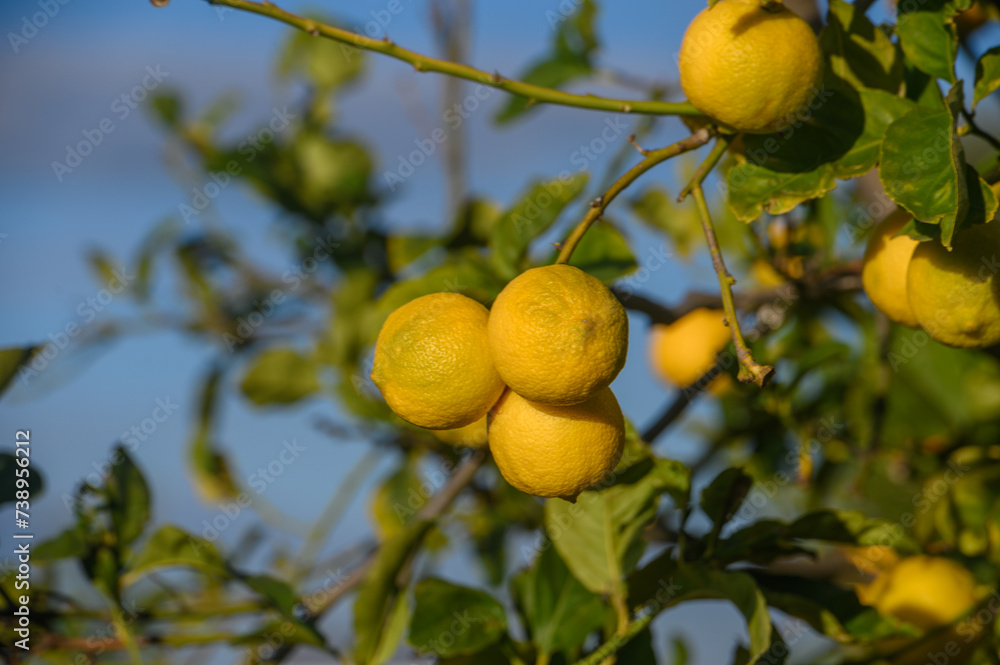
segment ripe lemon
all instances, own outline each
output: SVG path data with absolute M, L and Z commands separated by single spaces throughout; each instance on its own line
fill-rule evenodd
M 653 369 L 664 380 L 679 387 L 691 386 L 716 364 L 716 354 L 726 347 L 731 339 L 731 330 L 724 324 L 724 311 L 700 308 L 694 310 L 668 325 L 654 325 L 650 331 L 649 346 Z M 721 375 L 712 382 L 712 388 L 725 386 L 720 380 L 725 375 Z
M 958 563 L 947 558 L 918 555 L 904 558 L 886 571 L 879 574 L 871 584 L 857 587 L 856 592 L 861 603 L 873 607 L 883 616 L 890 616 L 907 622 L 923 630 L 927 630 L 956 621 L 977 603 L 978 597 L 975 580 L 969 571 Z
M 451 293 L 437 293 L 418 298 L 395 310 L 386 320 L 377 338 L 371 377 L 393 411 L 407 422 L 429 429 L 454 429 L 474 423 L 486 414 L 502 393 L 504 385 L 490 358 L 486 330 L 489 313 L 483 305 L 462 295 Z
M 917 318 L 910 306 L 907 294 L 907 272 L 911 258 L 919 243 L 908 236 L 892 237 L 912 218 L 904 209 L 897 209 L 878 224 L 869 238 L 864 257 L 861 276 L 864 289 L 872 303 L 891 320 L 912 327 L 918 327 Z
M 510 388 L 524 398 L 540 403 L 565 405 L 583 402 L 613 381 L 625 363 L 628 343 L 628 320 L 623 307 L 602 282 L 577 268 L 566 265 L 552 265 L 527 270 L 510 282 L 498 296 L 491 310 L 488 327 L 490 351 L 499 374 Z
M 861 603 L 875 608 L 880 614 L 907 622 L 926 632 L 956 621 L 973 608 L 979 599 L 974 578 L 966 568 L 948 558 L 920 555 L 903 558 L 893 565 L 887 566 L 870 584 L 857 586 L 856 593 Z M 883 640 L 879 648 L 886 654 L 892 654 L 893 665 L 923 665 L 944 658 L 946 652 L 949 665 L 962 665 L 969 660 L 986 632 L 961 623 L 946 630 L 929 640 L 923 640 L 907 649 L 907 638 Z
M 436 430 L 434 432 L 435 436 L 443 442 L 453 446 L 476 448 L 487 445 L 487 419 L 484 415 L 482 418 L 471 424 L 456 429 Z
M 822 75 L 822 55 L 818 41 L 809 25 L 792 11 L 777 2 L 764 10 L 759 0 L 723 0 L 697 15 L 686 31 L 679 54 L 680 83 L 691 104 L 704 113 L 736 130 L 751 133 L 769 133 L 788 125 L 809 101 Z
M 622 455 L 625 436 L 622 412 L 610 388 L 603 388 L 583 403 L 569 406 L 548 405 L 532 402 L 511 391 L 507 391 L 493 410 L 489 426 L 489 445 L 501 473 L 510 484 L 521 491 L 538 496 L 573 499 L 582 491 L 596 484 L 613 470 Z
M 909 303 L 919 323 L 931 337 L 945 344 L 963 348 L 986 348 L 1000 343 L 1000 279 L 997 275 L 1000 252 L 1000 220 L 974 226 L 955 234 L 950 252 L 937 242 L 924 242 L 916 249 L 910 262 L 907 280 Z

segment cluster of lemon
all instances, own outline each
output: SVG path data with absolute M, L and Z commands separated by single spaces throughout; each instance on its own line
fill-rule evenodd
M 626 362 L 629 324 L 623 307 L 601 281 L 574 267 L 559 264 L 526 270 L 505 287 L 489 310 L 474 300 L 455 293 L 438 293 L 420 297 L 392 312 L 377 337 L 371 377 L 393 411 L 407 422 L 432 430 L 454 430 L 446 437 L 461 443 L 477 442 L 484 427 L 483 419 L 489 412 L 488 443 L 502 475 L 515 487 L 532 495 L 572 499 L 610 473 L 621 458 L 624 441 L 624 417 L 609 386 Z
M 862 269 L 862 280 L 865 291 L 875 306 L 893 321 L 909 326 L 923 328 L 930 337 L 942 343 L 961 348 L 984 348 L 1000 344 L 1000 280 L 995 259 L 1000 251 L 1000 221 L 973 226 L 956 233 L 950 251 L 935 241 L 919 242 L 906 235 L 896 235 L 912 217 L 901 209 L 890 214 L 874 229 L 867 246 Z

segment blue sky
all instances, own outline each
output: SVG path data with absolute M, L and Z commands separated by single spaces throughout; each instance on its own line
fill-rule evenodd
M 1 346 L 57 338 L 68 324 L 96 326 L 131 311 L 116 299 L 96 311 L 102 295 L 85 262 L 86 251 L 100 246 L 121 259 L 131 255 L 148 230 L 189 199 L 189 190 L 166 170 L 164 141 L 141 101 L 133 109 L 118 100 L 143 83 L 180 88 L 196 109 L 226 90 L 238 91 L 245 106 L 232 131 L 249 131 L 291 99 L 291 92 L 275 85 L 272 60 L 288 28 L 261 17 L 223 12 L 195 0 L 175 0 L 162 10 L 140 0 L 17 2 L 0 3 L 0 27 L 6 38 L 0 48 L 0 174 L 4 214 L 0 221 Z M 35 464 L 48 476 L 48 492 L 32 509 L 38 536 L 56 534 L 70 519 L 60 496 L 71 493 L 79 479 L 102 465 L 117 437 L 134 426 L 142 427 L 164 403 L 179 405 L 138 444 L 135 455 L 154 487 L 156 521 L 173 521 L 196 532 L 220 510 L 196 501 L 184 472 L 183 451 L 189 434 L 195 384 L 213 351 L 169 332 L 127 338 L 107 349 L 82 353 L 61 352 L 46 370 L 26 385 L 19 382 L 0 404 L 0 433 L 31 428 Z M 325 501 L 367 446 L 362 442 L 332 444 L 311 425 L 316 415 L 337 416 L 336 407 L 319 398 L 292 409 L 259 411 L 234 398 L 225 403 L 220 437 L 243 479 L 279 456 L 284 441 L 297 440 L 305 463 L 290 463 L 262 496 L 283 511 L 303 520 L 317 517 Z M 570 170 L 573 151 L 600 134 L 609 115 L 581 110 L 545 108 L 527 120 L 498 130 L 490 124 L 491 109 L 505 101 L 497 92 L 470 119 L 469 183 L 472 191 L 508 203 L 533 178 Z M 403 108 L 421 108 L 433 117 L 442 79 L 380 57 L 371 57 L 367 81 L 341 101 L 341 126 L 362 137 L 380 158 L 379 171 L 393 164 L 427 133 Z M 702 6 L 700 2 L 621 1 L 601 13 L 602 65 L 652 79 L 675 83 L 674 58 L 684 27 Z M 513 76 L 547 49 L 552 30 L 545 12 L 559 10 L 559 1 L 476 3 L 471 64 Z M 216 202 L 219 219 L 245 239 L 251 252 L 277 269 L 292 267 L 292 258 L 279 252 L 272 209 L 236 187 L 226 189 Z M 444 215 L 445 189 L 441 164 L 430 163 L 408 179 L 387 208 L 386 218 L 399 227 L 436 227 Z M 626 414 L 639 426 L 649 422 L 671 394 L 650 376 L 645 361 L 645 321 L 633 318 L 630 361 L 615 386 Z M 712 603 L 698 603 L 686 627 L 711 619 L 720 629 L 692 634 L 696 663 L 716 662 L 729 654 L 740 623 L 733 612 Z M 666 302 L 679 298 L 692 284 L 711 289 L 712 275 L 706 264 L 669 264 L 654 272 L 645 290 Z M 387 32 L 395 41 L 421 52 L 433 52 L 426 3 L 403 0 L 404 11 L 392 19 Z M 384 0 L 347 3 L 283 3 L 291 10 L 322 9 L 342 17 L 347 26 L 362 26 L 387 5 Z M 367 484 L 326 547 L 331 552 L 365 534 Z M 99 130 L 102 139 L 72 172 L 54 173 L 52 162 L 66 160 L 66 147 Z M 658 446 L 663 455 L 691 455 L 691 439 L 672 432 Z M 663 243 L 660 238 L 632 229 L 633 248 L 640 262 Z M 258 519 L 241 514 L 221 538 L 231 544 Z M 680 122 L 667 120 L 656 141 L 665 143 L 680 136 Z M 52 16 L 34 34 L 23 26 L 47 5 Z M 467 562 L 457 561 L 454 576 L 477 581 Z M 591 165 L 601 175 L 611 149 Z M 372 478 L 378 479 L 389 467 L 383 462 Z M 647 182 L 663 181 L 665 174 L 653 173 Z M 681 626 L 666 613 L 672 631 Z

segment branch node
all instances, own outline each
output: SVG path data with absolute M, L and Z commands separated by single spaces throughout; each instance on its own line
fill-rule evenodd
M 631 134 L 628 138 L 629 143 L 642 155 L 644 156 L 648 155 L 649 151 L 643 148 L 636 142 L 635 138 L 636 138 L 635 134 Z
M 604 203 L 604 195 L 599 196 L 591 201 L 590 206 L 592 208 L 599 208 L 603 207 Z

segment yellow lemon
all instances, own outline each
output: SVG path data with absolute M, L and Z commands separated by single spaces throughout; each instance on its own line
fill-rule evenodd
M 622 455 L 625 436 L 622 412 L 610 388 L 603 388 L 581 404 L 564 406 L 539 404 L 528 400 L 511 391 L 507 391 L 493 410 L 489 426 L 489 445 L 501 473 L 510 484 L 521 491 L 538 496 L 573 499 L 582 491 L 596 484 L 613 470 Z
M 602 282 L 577 268 L 566 265 L 551 265 L 528 270 L 510 282 L 498 296 L 491 310 L 488 327 L 490 351 L 499 374 L 511 389 L 527 399 L 540 403 L 568 405 L 583 402 L 613 381 L 625 364 L 628 341 L 628 320 L 622 305 Z
M 1000 221 L 974 226 L 955 234 L 950 252 L 939 243 L 934 241 L 920 243 L 911 258 L 907 281 L 909 303 L 919 323 L 931 337 L 945 344 L 963 348 L 986 348 L 1000 343 L 1000 279 L 997 275 L 1000 255 Z
M 919 555 L 904 558 L 878 575 L 871 584 L 857 587 L 856 592 L 861 603 L 875 608 L 881 615 L 895 617 L 925 631 L 957 620 L 977 603 L 978 597 L 975 580 L 967 569 L 955 561 L 942 557 Z
M 686 387 L 693 384 L 715 365 L 717 353 L 724 349 L 731 339 L 731 330 L 724 324 L 724 311 L 700 308 L 694 310 L 668 325 L 653 325 L 649 337 L 649 349 L 653 369 L 664 380 L 679 387 Z M 719 381 L 724 375 L 720 375 L 711 386 L 724 387 Z
M 371 377 L 393 411 L 407 422 L 430 429 L 454 429 L 474 423 L 485 415 L 503 392 L 504 385 L 491 360 L 487 340 L 488 311 L 483 305 L 462 295 L 451 293 L 437 293 L 418 298 L 395 310 L 386 320 L 377 338 Z
M 892 237 L 912 218 L 904 209 L 897 209 L 880 222 L 872 232 L 865 251 L 861 276 L 864 289 L 872 303 L 891 320 L 912 327 L 918 327 L 917 318 L 910 306 L 907 294 L 907 272 L 911 258 L 919 243 L 908 236 Z
M 435 436 L 443 442 L 453 446 L 476 448 L 487 445 L 487 419 L 484 415 L 482 418 L 471 424 L 456 429 L 438 430 L 434 431 Z
M 679 56 L 680 83 L 690 103 L 702 112 L 738 131 L 753 133 L 769 133 L 788 125 L 809 102 L 822 75 L 823 63 L 819 43 L 808 23 L 778 2 L 764 9 L 759 0 L 723 0 L 695 16 L 684 35 Z

